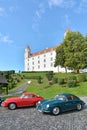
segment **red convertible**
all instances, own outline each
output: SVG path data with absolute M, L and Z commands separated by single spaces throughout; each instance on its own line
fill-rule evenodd
M 36 106 L 36 103 L 39 101 L 43 100 L 44 98 L 31 92 L 25 92 L 19 97 L 14 97 L 8 98 L 3 102 L 2 102 L 1 106 L 6 107 L 8 107 L 8 109 L 13 110 L 19 107 L 23 107 L 32 106 Z

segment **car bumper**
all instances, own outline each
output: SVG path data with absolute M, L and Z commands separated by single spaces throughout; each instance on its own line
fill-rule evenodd
M 38 106 L 37 109 L 39 112 L 48 113 L 52 112 L 48 109 L 43 108 L 40 106 Z
M 8 104 L 4 102 L 2 102 L 1 105 L 3 107 L 8 107 Z

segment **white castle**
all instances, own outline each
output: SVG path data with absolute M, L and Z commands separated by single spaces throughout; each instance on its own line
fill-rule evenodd
M 39 71 L 37 72 L 42 71 L 47 71 L 60 72 L 64 72 L 66 71 L 64 67 L 62 67 L 59 65 L 56 67 L 54 67 L 56 55 L 56 50 L 58 46 L 55 46 L 51 48 L 48 48 L 46 49 L 32 54 L 29 46 L 26 46 L 24 56 L 24 71 L 30 71 L 28 72 L 35 71 Z M 67 29 L 64 35 L 65 36 L 67 32 L 71 31 L 68 29 Z M 71 70 L 67 70 L 67 72 L 71 72 Z

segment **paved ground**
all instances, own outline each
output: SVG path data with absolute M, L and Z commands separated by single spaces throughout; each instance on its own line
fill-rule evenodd
M 22 93 L 25 89 L 27 87 L 28 83 L 27 82 L 25 83 L 21 86 L 15 90 L 9 93 L 9 95 L 17 94 L 18 93 Z
M 24 108 L 13 110 L 9 110 L 5 108 L 1 107 L 0 108 L 0 130 L 87 130 L 87 97 L 81 97 L 81 99 L 85 101 L 86 104 L 83 110 L 78 112 L 77 111 L 73 111 L 65 113 L 63 113 L 57 116 L 55 116 L 48 114 L 43 114 L 37 111 L 36 108 L 28 107 L 30 108 Z M 16 93 L 17 93 L 21 91 L 26 87 L 26 84 L 24 84 L 22 90 L 21 88 L 13 92 Z
M 55 116 L 48 114 L 43 114 L 37 111 L 36 108 L 28 107 L 30 108 L 24 108 L 13 110 L 9 110 L 5 108 L 1 107 L 0 108 L 0 130 L 87 130 L 87 105 L 82 111 L 76 112 L 78 111 L 73 111 L 65 113 L 63 113 L 57 116 Z

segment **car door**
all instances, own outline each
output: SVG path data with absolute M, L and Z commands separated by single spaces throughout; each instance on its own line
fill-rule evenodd
M 71 110 L 75 109 L 76 105 L 76 102 L 71 98 L 73 97 L 67 97 L 67 99 L 65 103 L 65 109 L 67 110 Z
M 21 106 L 33 106 L 33 98 L 31 94 L 27 94 L 29 95 L 25 95 L 21 100 Z

